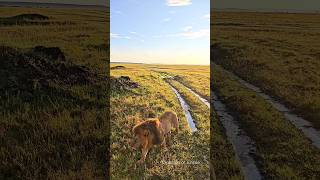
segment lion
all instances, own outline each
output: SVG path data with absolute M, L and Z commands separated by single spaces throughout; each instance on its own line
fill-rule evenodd
M 167 111 L 163 113 L 159 118 L 161 125 L 161 129 L 162 127 L 165 136 L 171 136 L 171 132 L 172 128 L 175 128 L 176 133 L 178 133 L 179 127 L 179 120 L 175 112 L 171 111 Z
M 142 152 L 141 159 L 136 163 L 140 164 L 144 163 L 148 152 L 155 145 L 160 145 L 165 147 L 165 141 L 163 129 L 161 127 L 159 119 L 148 119 L 148 120 L 141 122 L 134 126 L 132 130 L 134 135 L 134 139 L 132 140 L 130 144 L 132 148 L 136 150 L 139 148 L 143 149 L 142 150 Z
M 141 159 L 136 163 L 140 164 L 144 163 L 146 158 L 147 154 L 152 147 L 156 145 L 160 145 L 161 147 L 166 148 L 166 137 L 170 136 L 172 128 L 175 128 L 176 132 L 178 132 L 178 126 L 179 120 L 176 114 L 172 111 L 166 111 L 158 118 L 150 118 L 142 122 L 141 122 L 134 126 L 132 130 L 134 137 L 130 143 L 130 146 L 135 150 L 140 149 L 141 147 L 142 151 Z

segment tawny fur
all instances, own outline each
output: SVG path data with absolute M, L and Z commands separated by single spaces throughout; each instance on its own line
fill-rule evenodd
M 170 136 L 172 128 L 176 128 L 175 129 L 178 134 L 179 122 L 179 120 L 176 114 L 172 111 L 167 111 L 163 113 L 159 118 L 161 124 L 161 128 L 162 128 L 165 135 L 166 136 Z
M 175 128 L 177 133 L 179 124 L 177 114 L 171 111 L 166 111 L 166 112 L 162 114 L 159 118 L 160 119 L 149 119 L 145 121 L 143 121 L 134 126 L 132 130 L 134 135 L 134 139 L 133 140 L 130 144 L 132 148 L 137 149 L 141 148 L 142 152 L 141 159 L 137 162 L 140 164 L 144 162 L 149 151 L 154 145 L 161 145 L 162 147 L 166 147 L 166 142 L 165 137 L 170 136 L 172 128 Z
M 133 127 L 134 140 L 132 141 L 135 141 L 131 143 L 131 145 L 134 149 L 138 149 L 140 148 L 142 149 L 142 153 L 141 158 L 138 162 L 140 164 L 144 162 L 149 151 L 154 145 L 160 145 L 165 146 L 165 140 L 163 131 L 160 126 L 160 121 L 157 119 L 149 119 L 147 120 L 142 122 Z

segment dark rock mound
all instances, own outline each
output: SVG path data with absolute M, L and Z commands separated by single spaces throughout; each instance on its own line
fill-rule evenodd
M 41 46 L 37 46 L 32 50 L 36 53 L 40 55 L 46 56 L 47 58 L 58 61 L 65 61 L 65 57 L 64 54 L 59 47 L 47 47 Z
M 122 69 L 125 69 L 125 66 L 115 66 L 110 68 L 112 70 Z
M 10 17 L 6 17 L 0 18 L 0 25 L 8 26 L 11 25 L 47 25 L 51 23 L 47 21 L 45 21 L 49 19 L 49 17 L 43 15 L 37 14 L 23 14 L 19 15 Z
M 11 19 L 20 20 L 48 20 L 49 18 L 49 17 L 39 14 L 22 14 L 18 15 L 15 16 L 9 18 Z
M 140 87 L 139 86 L 139 84 L 131 80 L 130 77 L 126 76 L 122 76 L 118 77 L 112 77 L 110 78 L 111 82 L 111 89 L 114 90 L 128 90 L 136 88 Z
M 85 84 L 92 84 L 102 80 L 103 78 L 91 72 L 88 68 L 81 66 L 76 65 L 55 59 L 60 56 L 46 56 L 46 57 L 34 52 L 34 49 L 30 50 L 26 50 L 16 49 L 9 47 L 4 46 L 0 46 L 0 94 L 7 92 L 13 93 L 28 92 L 32 93 L 34 90 L 45 89 L 51 86 L 59 86 L 61 85 L 68 86 L 76 84 L 82 85 Z

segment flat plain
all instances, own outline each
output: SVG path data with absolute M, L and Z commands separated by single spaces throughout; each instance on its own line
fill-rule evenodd
M 256 151 L 249 155 L 254 158 L 257 166 L 263 177 L 274 179 L 318 179 L 320 175 L 320 150 L 312 144 L 312 140 L 307 138 L 303 132 L 288 120 L 287 110 L 279 111 L 280 107 L 274 106 L 258 93 L 257 87 L 264 93 L 289 109 L 291 113 L 303 118 L 314 128 L 319 132 L 320 106 L 320 58 L 319 54 L 320 50 L 320 14 L 296 13 L 238 12 L 215 11 L 211 13 L 211 18 L 215 20 L 211 22 L 211 64 L 213 77 L 211 83 L 212 91 L 217 94 L 218 99 L 225 104 L 228 110 L 243 131 L 253 140 Z M 242 179 L 244 175 L 235 172 L 227 175 L 228 178 Z M 224 130 L 226 127 L 218 123 L 223 119 L 218 117 L 216 129 Z M 216 171 L 217 179 L 226 178 L 226 174 Z M 243 81 L 255 86 L 250 88 Z M 225 140 L 230 143 L 230 137 Z M 232 158 L 229 162 L 235 164 Z M 244 164 L 240 162 L 240 168 Z
M 17 7 L 0 7 L 0 134 L 1 138 L 0 145 L 0 179 L 102 179 L 108 176 L 107 166 L 109 138 L 108 123 L 108 86 L 109 52 L 108 36 L 109 32 L 109 13 L 106 9 L 31 8 Z

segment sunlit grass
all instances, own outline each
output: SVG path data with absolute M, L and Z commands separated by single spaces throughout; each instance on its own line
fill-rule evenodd
M 131 91 L 119 92 L 111 92 L 111 153 L 111 173 L 113 179 L 128 178 L 141 179 L 142 177 L 153 178 L 207 178 L 209 174 L 209 165 L 207 161 L 209 160 L 209 134 L 210 130 L 209 109 L 194 97 L 192 100 L 188 98 L 188 103 L 194 103 L 192 113 L 199 128 L 199 133 L 192 135 L 190 130 L 182 108 L 176 96 L 168 84 L 161 77 L 161 73 L 155 71 L 148 65 L 122 64 L 126 69 L 111 70 L 111 76 L 129 76 L 131 80 L 136 82 L 141 86 L 137 89 L 132 89 Z M 139 158 L 140 152 L 131 150 L 126 142 L 127 139 L 132 137 L 131 130 L 137 120 L 143 120 L 150 116 L 159 116 L 165 110 L 172 110 L 176 112 L 180 120 L 180 132 L 169 141 L 169 149 L 166 153 L 158 147 L 153 148 L 147 158 L 146 167 L 138 167 L 134 171 L 133 166 Z M 186 164 L 174 165 L 162 164 L 167 161 L 174 161 Z M 181 88 L 178 89 L 189 95 L 185 97 L 193 97 Z M 191 161 L 199 162 L 201 164 L 187 164 Z M 171 68 L 181 68 L 179 65 Z M 199 109 L 194 109 L 199 105 Z M 177 75 L 180 72 L 176 71 Z

